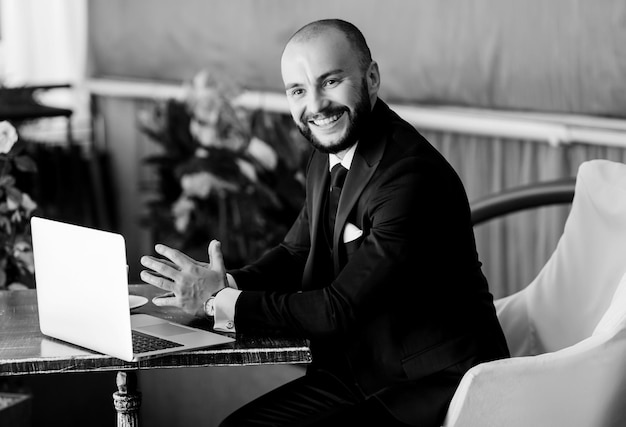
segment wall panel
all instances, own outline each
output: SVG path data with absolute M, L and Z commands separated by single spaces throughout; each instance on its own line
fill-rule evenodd
M 212 67 L 227 72 L 248 89 L 282 92 L 279 61 L 284 41 L 301 25 L 318 18 L 337 17 L 349 20 L 361 28 L 369 41 L 374 57 L 380 64 L 383 79 L 382 94 L 390 102 L 451 104 L 493 108 L 574 113 L 625 117 L 626 112 L 626 3 L 622 0 L 526 0 L 440 0 L 436 1 L 374 0 L 320 0 L 315 2 L 270 0 L 109 0 L 89 2 L 90 72 L 95 77 L 143 78 L 178 82 L 189 78 L 201 68 Z

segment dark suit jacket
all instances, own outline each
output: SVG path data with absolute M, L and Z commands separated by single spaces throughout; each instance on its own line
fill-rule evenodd
M 238 331 L 273 330 L 297 334 L 310 339 L 314 366 L 332 370 L 354 385 L 366 396 L 378 395 L 389 409 L 408 422 L 416 402 L 406 390 L 423 379 L 453 367 L 458 378 L 475 363 L 507 356 L 508 352 L 476 250 L 467 197 L 458 175 L 438 151 L 411 126 L 378 100 L 372 112 L 367 128 L 362 134 L 341 194 L 331 251 L 322 231 L 323 213 L 321 209 L 328 186 L 328 155 L 317 152 L 312 153 L 307 170 L 305 205 L 282 243 L 254 263 L 232 273 L 242 292 L 236 305 L 235 322 Z M 342 231 L 348 221 L 363 231 L 361 238 L 347 244 L 342 243 Z M 447 400 L 454 391 L 454 383 L 447 391 Z

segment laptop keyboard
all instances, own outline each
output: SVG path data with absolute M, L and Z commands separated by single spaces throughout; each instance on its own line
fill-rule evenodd
M 134 353 L 141 353 L 177 347 L 182 347 L 182 344 L 170 341 L 153 336 L 145 334 L 135 330 L 132 330 L 133 350 Z

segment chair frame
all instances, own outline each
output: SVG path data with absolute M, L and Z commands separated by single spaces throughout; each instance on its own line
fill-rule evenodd
M 495 218 L 515 212 L 538 207 L 556 204 L 567 204 L 573 201 L 576 178 L 567 178 L 557 180 L 541 182 L 517 187 L 510 189 L 475 200 L 470 204 L 471 212 L 471 221 L 474 226 L 481 224 Z

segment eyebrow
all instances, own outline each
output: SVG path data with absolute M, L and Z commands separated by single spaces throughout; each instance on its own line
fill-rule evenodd
M 344 70 L 339 68 L 326 72 L 319 76 L 316 80 L 317 82 L 325 80 L 327 78 L 332 75 L 344 73 Z M 285 86 L 285 90 L 288 90 L 301 85 L 298 83 L 292 83 Z

